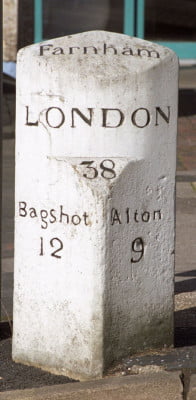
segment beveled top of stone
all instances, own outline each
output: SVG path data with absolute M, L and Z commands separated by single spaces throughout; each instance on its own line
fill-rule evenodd
M 19 109 L 16 120 L 21 124 L 26 121 L 26 132 L 32 131 L 32 145 L 29 146 L 29 137 L 25 132 L 25 137 L 31 152 L 33 147 L 36 153 L 39 146 L 48 154 L 60 157 L 131 157 L 138 160 L 151 155 L 159 137 L 170 140 L 170 130 L 176 117 L 177 69 L 177 57 L 173 51 L 162 46 L 122 34 L 100 31 L 91 31 L 50 40 L 29 46 L 19 51 L 17 70 L 17 101 Z M 42 142 L 42 137 L 45 141 L 45 148 Z M 37 142 L 34 139 L 37 132 Z M 44 132 L 40 136 L 38 132 Z
M 111 74 L 111 70 L 121 75 L 126 72 L 137 71 L 144 71 L 153 67 L 172 58 L 172 61 L 177 58 L 174 52 L 167 48 L 151 42 L 122 34 L 104 31 L 91 31 L 67 36 L 53 39 L 26 47 L 20 50 L 18 54 L 18 62 L 24 56 L 39 59 L 39 65 L 45 65 L 46 60 L 51 65 L 55 63 L 56 68 L 60 66 L 66 67 L 66 71 L 73 67 L 73 60 L 77 65 L 80 71 L 88 65 L 88 74 L 95 74 L 96 67 L 96 74 L 102 73 Z

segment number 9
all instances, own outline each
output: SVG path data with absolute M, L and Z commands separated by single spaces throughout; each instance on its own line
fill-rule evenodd
M 144 254 L 144 243 L 142 238 L 139 237 L 135 239 L 132 243 L 132 250 L 134 253 L 138 253 L 139 257 L 137 259 L 131 258 L 131 263 L 135 263 L 139 262 L 142 258 Z

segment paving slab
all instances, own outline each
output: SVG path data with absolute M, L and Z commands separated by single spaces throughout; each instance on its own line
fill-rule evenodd
M 50 387 L 44 387 L 37 389 L 7 392 L 0 394 L 0 399 L 5 400 L 68 400 L 158 400 L 182 400 L 182 384 L 178 373 L 157 372 L 148 374 L 122 377 L 111 378 L 88 382 L 78 383 L 73 383 L 65 385 L 61 385 Z
M 188 67 L 186 68 L 180 68 L 179 79 L 179 88 L 196 88 L 196 68 L 194 67 Z
M 187 400 L 195 400 L 196 398 L 196 374 L 193 374 L 190 378 L 189 393 L 188 392 Z

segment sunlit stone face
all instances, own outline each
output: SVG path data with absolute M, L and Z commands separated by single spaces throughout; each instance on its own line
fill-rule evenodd
M 101 377 L 104 369 L 113 361 L 135 352 L 149 348 L 172 344 L 173 336 L 174 205 L 177 99 L 177 59 L 172 51 L 152 43 L 115 33 L 95 31 L 54 39 L 22 49 L 18 54 L 16 148 L 16 211 L 14 319 L 13 358 L 17 361 L 39 366 L 47 370 L 79 379 L 89 379 Z

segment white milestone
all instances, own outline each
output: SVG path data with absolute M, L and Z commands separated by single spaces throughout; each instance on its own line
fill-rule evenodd
M 54 373 L 82 380 L 100 378 L 113 361 L 147 349 L 169 346 L 173 343 L 173 302 L 175 217 L 174 210 L 176 154 L 178 69 L 178 60 L 173 51 L 156 44 L 121 34 L 99 31 L 92 31 L 50 40 L 21 49 L 18 54 L 17 71 L 16 174 L 15 247 L 13 357 L 16 362 L 32 365 Z

